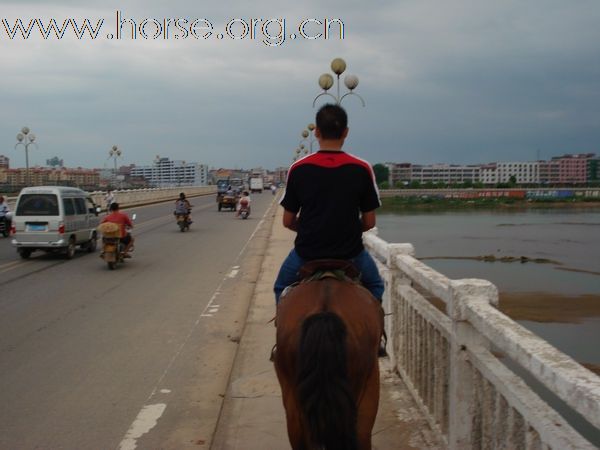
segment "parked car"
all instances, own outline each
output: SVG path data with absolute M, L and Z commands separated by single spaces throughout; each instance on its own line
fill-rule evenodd
M 78 188 L 50 186 L 24 188 L 19 195 L 14 213 L 12 226 L 14 235 L 12 242 L 21 257 L 25 259 L 29 258 L 32 252 L 36 250 L 63 252 L 68 259 L 73 258 L 77 245 L 91 252 L 95 251 L 97 244 L 97 233 L 96 228 L 99 223 L 98 215 L 100 207 L 95 205 L 88 193 Z

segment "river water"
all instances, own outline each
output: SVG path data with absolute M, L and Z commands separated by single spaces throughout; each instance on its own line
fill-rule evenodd
M 380 237 L 390 243 L 411 243 L 415 248 L 415 256 L 439 272 L 452 279 L 469 278 L 487 279 L 499 287 L 500 310 L 528 329 L 600 375 L 600 266 L 600 206 L 582 209 L 542 209 L 487 211 L 475 210 L 469 211 L 378 213 L 377 222 Z M 600 432 L 547 391 L 533 383 L 532 387 L 568 420 L 584 436 L 600 448 Z M 498 262 L 498 258 L 513 257 L 512 262 Z M 484 256 L 495 261 L 489 262 L 475 259 Z
M 482 278 L 493 282 L 500 291 L 500 309 L 529 329 L 588 367 L 600 365 L 600 252 L 600 207 L 579 209 L 533 209 L 514 211 L 468 211 L 379 213 L 377 217 L 379 236 L 389 242 L 408 242 L 414 245 L 417 258 L 423 258 L 425 263 L 450 278 Z M 538 259 L 542 262 L 486 262 L 469 258 L 492 255 L 497 258 L 508 257 Z

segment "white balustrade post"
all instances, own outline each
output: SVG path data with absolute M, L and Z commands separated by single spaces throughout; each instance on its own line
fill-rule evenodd
M 387 259 L 381 275 L 385 283 L 385 289 L 383 297 L 383 307 L 386 314 L 385 319 L 385 328 L 388 340 L 387 346 L 387 350 L 392 366 L 396 368 L 397 360 L 396 350 L 403 344 L 399 340 L 399 330 L 397 326 L 399 317 L 398 318 L 399 301 L 401 301 L 398 297 L 398 285 L 411 285 L 411 280 L 399 270 L 395 261 L 396 256 L 401 255 L 407 255 L 414 256 L 415 252 L 413 245 L 406 243 L 387 244 Z
M 476 410 L 476 395 L 473 383 L 473 367 L 469 364 L 466 349 L 470 346 L 489 346 L 487 340 L 473 327 L 466 321 L 466 311 L 470 303 L 477 302 L 483 302 L 497 304 L 498 298 L 498 292 L 496 286 L 486 280 L 470 279 L 451 280 L 451 297 L 447 307 L 448 314 L 452 321 L 452 336 L 450 346 L 449 415 L 449 429 L 448 444 L 450 450 L 461 450 L 475 448 L 479 445 L 473 441 L 473 428 Z

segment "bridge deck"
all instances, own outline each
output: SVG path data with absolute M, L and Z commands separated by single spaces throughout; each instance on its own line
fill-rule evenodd
M 239 348 L 221 415 L 211 448 L 227 450 L 242 449 L 246 450 L 281 449 L 289 448 L 286 431 L 285 416 L 275 372 L 268 356 L 275 339 L 275 330 L 272 323 L 266 324 L 274 315 L 274 302 L 272 286 L 281 263 L 293 245 L 294 234 L 281 226 L 281 208 L 278 209 L 272 228 L 272 233 L 255 291 L 253 300 Z M 424 418 L 419 412 L 408 391 L 399 378 L 388 370 L 384 358 L 381 362 L 382 375 L 381 400 L 377 419 L 373 432 L 373 449 L 434 449 L 439 448 Z

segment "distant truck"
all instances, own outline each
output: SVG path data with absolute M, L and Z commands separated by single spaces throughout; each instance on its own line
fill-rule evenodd
M 264 185 L 262 177 L 253 177 L 249 179 L 250 185 L 250 191 L 253 193 L 257 192 L 261 194 L 264 188 Z

